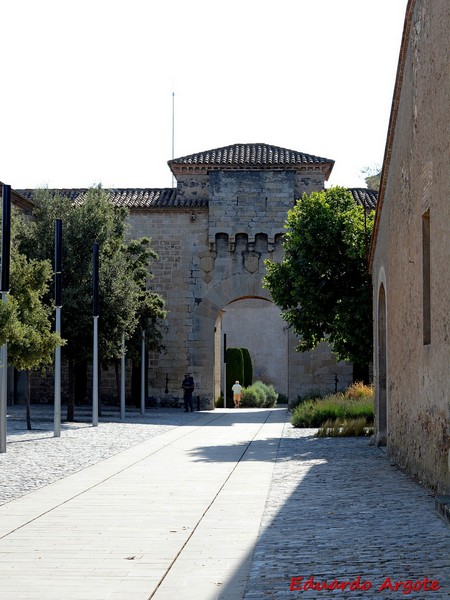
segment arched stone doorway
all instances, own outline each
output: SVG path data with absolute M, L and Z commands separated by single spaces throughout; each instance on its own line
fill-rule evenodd
M 214 394 L 216 399 L 223 391 L 223 340 L 226 333 L 227 347 L 244 347 L 249 350 L 252 360 L 254 381 L 258 380 L 273 384 L 277 392 L 287 395 L 288 391 L 288 336 L 285 324 L 281 317 L 279 308 L 266 298 L 258 297 L 245 297 L 235 299 L 226 305 L 217 318 L 215 329 L 215 349 Z
M 385 446 L 387 442 L 387 347 L 386 338 L 387 334 L 386 325 L 386 296 L 384 284 L 381 283 L 378 296 L 377 321 L 377 372 L 375 402 L 376 432 L 376 444 L 379 446 Z
M 196 308 L 194 319 L 194 329 L 190 351 L 191 365 L 196 374 L 199 388 L 210 390 L 208 394 L 212 409 L 214 400 L 220 396 L 223 359 L 223 334 L 225 327 L 229 332 L 226 346 L 237 345 L 248 348 L 250 352 L 256 347 L 258 337 L 251 331 L 261 327 L 262 318 L 260 308 L 269 320 L 271 331 L 275 331 L 277 326 L 273 324 L 274 320 L 278 322 L 278 328 L 283 336 L 283 326 L 279 311 L 273 303 L 267 291 L 261 287 L 261 274 L 237 273 L 213 285 Z M 265 355 L 258 355 L 257 362 L 261 373 L 264 369 Z M 284 360 L 287 368 L 285 349 L 278 361 Z
M 313 390 L 330 391 L 334 386 L 334 377 L 336 373 L 342 390 L 351 379 L 351 364 L 337 363 L 327 344 L 321 344 L 315 351 L 300 353 L 295 351 L 297 339 L 291 332 L 287 332 L 285 323 L 280 316 L 280 309 L 275 306 L 267 290 L 261 286 L 261 274 L 257 273 L 241 272 L 225 277 L 209 287 L 207 293 L 196 304 L 193 317 L 193 329 L 190 335 L 189 354 L 189 365 L 195 374 L 196 388 L 201 396 L 202 405 L 210 409 L 214 408 L 214 401 L 220 396 L 223 361 L 223 323 L 228 327 L 228 313 L 240 324 L 254 320 L 253 329 L 268 327 L 274 340 L 270 354 L 260 354 L 254 350 L 256 367 L 265 378 L 281 388 L 276 390 L 295 400 L 298 394 Z M 248 347 L 249 351 L 261 340 L 260 333 L 243 335 L 239 332 L 239 337 L 227 339 L 227 346 Z M 277 365 L 280 372 L 275 378 L 273 364 Z M 258 311 L 252 303 L 257 301 Z

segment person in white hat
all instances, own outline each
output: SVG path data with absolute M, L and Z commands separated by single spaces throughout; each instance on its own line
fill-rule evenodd
M 233 397 L 235 408 L 240 408 L 240 404 L 242 391 L 242 386 L 240 385 L 238 379 L 232 387 Z

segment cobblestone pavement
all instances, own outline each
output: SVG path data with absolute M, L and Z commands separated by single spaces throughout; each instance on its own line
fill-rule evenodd
M 408 597 L 420 600 L 428 598 L 441 600 L 450 598 L 450 528 L 435 514 L 433 496 L 392 465 L 381 450 L 368 445 L 367 438 L 314 438 L 314 430 L 295 429 L 286 423 L 275 467 L 245 595 L 245 600 L 322 599 L 336 596 L 347 599 L 372 598 L 379 600 Z M 360 577 L 361 586 L 366 581 L 366 590 L 312 590 L 301 589 L 312 575 L 315 583 L 352 581 Z M 422 589 L 408 592 L 410 585 L 400 586 L 396 592 L 390 589 L 397 581 L 422 581 Z M 424 577 L 439 581 L 440 589 L 435 591 L 423 591 Z M 305 578 L 292 581 L 293 577 Z M 431 588 L 431 580 L 425 587 Z
M 127 409 L 125 421 L 120 421 L 118 410 L 104 409 L 98 427 L 92 427 L 89 411 L 84 408 L 76 408 L 75 415 L 77 422 L 72 423 L 62 422 L 60 438 L 53 437 L 53 408 L 47 405 L 32 405 L 31 410 L 33 430 L 28 431 L 26 427 L 25 406 L 8 407 L 7 430 L 7 452 L 0 455 L 0 505 L 98 462 L 162 433 L 174 427 L 192 422 L 200 417 L 201 413 L 186 413 L 181 409 L 150 409 L 142 416 L 137 409 Z

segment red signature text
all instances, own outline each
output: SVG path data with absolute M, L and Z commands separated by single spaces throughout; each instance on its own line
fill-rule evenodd
M 336 579 L 330 580 L 316 581 L 314 576 L 310 576 L 307 580 L 304 576 L 291 577 L 290 587 L 290 591 L 306 591 L 310 590 L 323 591 L 331 591 L 335 590 L 350 591 L 368 591 L 373 587 L 373 583 L 368 580 L 362 581 L 360 576 L 351 581 L 340 581 Z M 382 584 L 374 591 L 381 592 L 387 590 L 396 591 L 406 595 L 419 591 L 424 592 L 438 591 L 441 587 L 438 580 L 432 580 L 427 577 L 416 580 L 409 580 L 399 581 L 386 577 Z

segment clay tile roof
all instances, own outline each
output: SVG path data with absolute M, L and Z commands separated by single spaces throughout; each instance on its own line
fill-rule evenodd
M 178 165 L 198 165 L 220 167 L 232 166 L 253 167 L 276 166 L 319 165 L 334 164 L 333 160 L 279 147 L 266 144 L 253 143 L 251 144 L 236 144 L 210 150 L 174 159 L 168 162 L 170 167 Z
M 180 203 L 177 199 L 177 190 L 170 188 L 115 188 L 105 190 L 108 194 L 111 201 L 114 205 L 129 208 L 154 208 L 161 207 L 165 208 L 178 207 L 183 207 L 187 205 L 186 202 Z
M 351 192 L 356 203 L 362 206 L 367 209 L 371 210 L 375 210 L 377 205 L 378 197 L 378 191 L 365 188 L 349 188 L 350 193 Z
M 30 212 L 33 208 L 33 204 L 31 200 L 25 196 L 22 195 L 19 190 L 11 189 L 11 196 L 12 204 L 20 208 L 26 212 Z M 3 182 L 0 181 L 0 199 L 2 196 L 2 190 Z
M 207 200 L 193 200 L 185 199 L 179 200 L 177 196 L 177 190 L 172 188 L 113 188 L 104 190 L 108 195 L 110 200 L 115 206 L 126 207 L 130 209 L 151 208 L 190 208 L 207 206 Z M 68 198 L 75 203 L 81 203 L 85 198 L 89 190 L 88 188 L 74 188 L 70 189 L 53 189 L 48 191 L 54 194 L 59 193 L 60 195 Z M 32 201 L 34 190 L 30 189 L 24 190 L 17 190 L 21 195 Z

